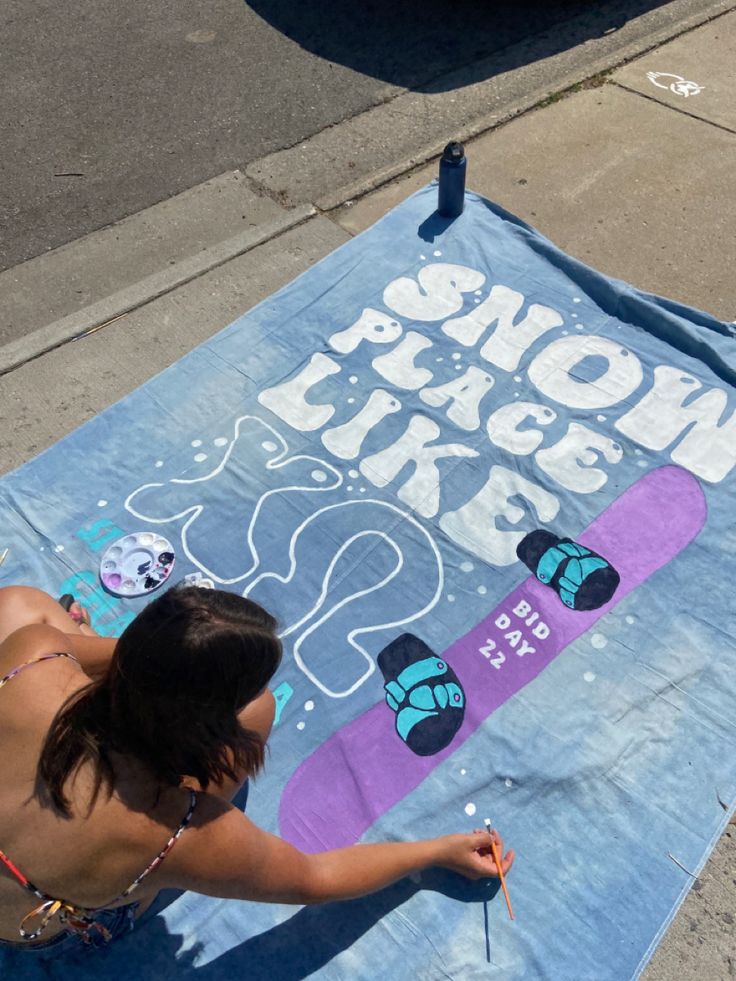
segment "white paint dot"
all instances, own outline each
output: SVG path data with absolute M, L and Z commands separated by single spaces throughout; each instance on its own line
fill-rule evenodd
M 514 395 L 515 398 L 519 398 L 520 397 L 520 393 L 519 392 L 515 392 Z
M 361 487 L 360 489 L 359 487 L 359 492 L 362 494 L 366 493 L 366 489 L 365 487 Z
M 583 676 L 584 680 L 588 683 L 592 683 L 595 680 L 596 676 L 592 671 L 586 671 Z
M 471 817 L 475 814 L 477 809 L 475 803 L 469 802 L 464 809 L 466 814 Z
M 643 451 L 639 448 L 635 448 L 634 451 L 635 455 L 640 456 L 642 455 Z
M 474 567 L 473 563 L 469 561 L 463 561 L 460 566 L 461 571 L 467 573 L 473 571 Z
M 228 439 L 224 437 L 218 437 L 214 439 L 214 446 L 221 447 L 227 445 Z
M 358 377 L 354 375 L 351 375 L 348 380 L 349 380 L 350 384 L 356 384 L 358 381 Z
M 569 331 L 565 330 L 561 331 L 562 335 L 567 336 L 569 335 Z
M 312 711 L 314 708 L 314 702 L 311 700 L 309 700 L 305 702 L 304 707 L 305 711 Z
M 599 633 L 594 633 L 591 638 L 591 645 L 596 649 L 603 649 L 607 644 L 607 638 L 603 635 Z
M 514 382 L 519 383 L 522 381 L 522 377 L 519 375 L 514 375 L 513 378 Z
M 462 357 L 461 353 L 455 351 L 452 355 L 452 359 L 454 360 L 458 360 Z
M 482 295 L 482 291 L 479 289 L 474 291 L 474 295 L 476 296 L 480 296 Z
M 296 728 L 300 731 L 304 730 L 305 726 L 305 722 L 303 721 L 299 721 L 296 726 Z
M 579 303 L 581 302 L 581 298 L 579 297 L 573 297 L 573 302 L 575 303 Z
M 435 250 L 433 253 L 434 256 L 437 257 L 441 256 L 442 254 L 443 253 L 439 250 Z
M 193 458 L 195 462 L 203 462 L 207 460 L 207 454 L 203 453 L 198 453 Z
M 466 775 L 467 772 L 466 769 L 462 768 L 461 770 L 460 768 L 460 774 L 462 775 Z
M 480 303 L 480 299 L 476 298 L 474 298 L 474 302 L 475 304 L 479 304 Z
M 64 551 L 64 546 L 62 545 L 57 545 L 53 548 L 55 552 L 60 553 Z
M 643 459 L 641 459 L 637 461 L 637 465 L 641 468 L 645 468 L 647 465 L 647 461 Z
M 424 261 L 426 260 L 426 256 L 424 255 L 420 255 L 420 260 Z
M 155 462 L 155 467 L 157 468 L 161 468 L 163 465 L 163 461 L 161 460 L 159 460 Z
M 316 469 L 311 472 L 311 476 L 314 481 L 318 483 L 324 483 L 327 479 L 327 474 L 323 471 L 319 469 Z
M 102 499 L 97 501 L 97 506 L 101 508 L 107 506 L 108 502 L 106 500 Z
M 455 365 L 455 370 L 458 371 L 463 370 L 463 365 L 459 363 Z
M 437 363 L 442 363 L 444 360 L 444 358 L 442 357 L 437 357 L 436 360 Z
M 572 313 L 571 316 L 572 318 L 576 318 L 579 316 L 575 313 Z
M 506 787 L 511 788 L 513 785 L 513 780 L 509 778 L 506 778 L 504 782 Z
M 448 594 L 447 597 L 448 602 L 452 603 L 455 601 L 455 597 L 454 594 Z
M 484 585 L 480 585 L 477 587 L 477 591 L 479 595 L 484 595 L 487 593 L 487 589 Z
M 272 441 L 266 440 L 261 445 L 264 450 L 268 452 L 273 452 L 278 449 L 278 445 Z
M 632 615 L 627 615 L 625 618 L 625 622 L 630 625 L 632 625 L 635 621 L 635 617 L 631 616 Z
M 41 552 L 45 551 L 45 547 L 43 546 L 41 546 L 40 549 Z
M 348 474 L 351 478 L 356 479 L 360 476 L 358 471 L 354 469 L 349 469 Z
M 602 422 L 606 421 L 607 416 L 600 414 L 596 416 L 597 420 L 597 421 Z
M 201 439 L 196 439 L 191 442 L 191 446 L 195 448 L 199 447 L 203 444 Z
M 353 486 L 351 485 L 347 485 L 347 486 L 346 490 L 350 492 L 353 491 Z
M 347 403 L 350 404 L 354 404 L 356 400 L 355 399 L 354 397 L 350 397 L 347 399 Z
M 574 327 L 578 330 L 582 330 L 584 329 L 584 325 L 581 323 L 577 323 Z

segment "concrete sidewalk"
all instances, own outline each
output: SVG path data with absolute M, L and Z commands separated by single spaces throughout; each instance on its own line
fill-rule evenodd
M 371 193 L 321 214 L 308 206 L 292 210 L 259 193 L 238 173 L 226 175 L 148 212 L 0 275 L 0 301 L 11 316 L 0 353 L 0 467 L 4 472 L 22 463 L 171 363 L 376 219 L 436 174 L 436 162 L 407 173 Z M 727 321 L 736 320 L 736 278 L 733 273 L 736 214 L 733 175 L 736 171 L 736 70 L 732 56 L 736 40 L 736 12 L 731 12 L 612 71 L 543 100 L 537 107 L 469 142 L 469 186 L 531 223 L 567 251 L 608 274 L 710 312 Z M 730 828 L 714 851 L 643 977 L 648 981 L 719 981 L 736 977 L 736 828 Z

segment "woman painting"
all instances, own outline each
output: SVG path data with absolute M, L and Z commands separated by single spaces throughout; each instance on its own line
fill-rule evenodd
M 29 587 L 0 588 L 0 744 L 3 748 L 0 806 L 0 943 L 44 959 L 103 944 L 131 928 L 162 888 L 190 890 L 211 896 L 280 903 L 311 904 L 359 897 L 430 866 L 441 866 L 472 879 L 497 875 L 487 831 L 452 835 L 423 841 L 360 845 L 309 855 L 259 828 L 229 801 L 243 782 L 260 770 L 274 715 L 274 699 L 267 687 L 281 660 L 275 620 L 254 602 L 224 591 L 175 587 L 151 602 L 116 640 L 96 636 L 78 603 L 65 610 L 47 594 Z M 504 873 L 512 865 L 513 851 L 503 859 Z

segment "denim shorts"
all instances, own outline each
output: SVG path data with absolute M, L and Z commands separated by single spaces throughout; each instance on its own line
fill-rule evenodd
M 71 956 L 79 953 L 90 952 L 105 946 L 114 939 L 130 932 L 135 927 L 135 915 L 140 903 L 136 902 L 112 909 L 101 910 L 95 914 L 95 921 L 108 930 L 110 934 L 110 941 L 106 940 L 100 931 L 91 930 L 88 943 L 80 934 L 67 930 L 63 930 L 46 942 L 26 943 L 16 943 L 0 939 L 0 949 L 18 951 L 24 958 L 35 958 L 39 960 L 49 960 L 64 956 Z

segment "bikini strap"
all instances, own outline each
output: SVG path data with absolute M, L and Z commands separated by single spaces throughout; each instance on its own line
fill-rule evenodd
M 97 930 L 108 940 L 109 934 L 105 927 L 95 921 L 94 914 L 100 910 L 109 908 L 129 896 L 147 876 L 157 869 L 174 846 L 191 821 L 197 801 L 197 793 L 190 789 L 190 804 L 185 817 L 159 854 L 125 891 L 105 906 L 97 909 L 86 909 L 63 900 L 56 899 L 37 889 L 17 868 L 4 853 L 0 850 L 0 860 L 14 876 L 18 882 L 40 899 L 41 903 L 22 919 L 19 929 L 20 936 L 27 940 L 35 940 L 40 936 L 54 917 L 58 917 L 60 922 L 67 929 L 82 936 L 85 942 L 90 942 L 91 930 Z M 38 924 L 34 930 L 28 928 L 34 921 Z
M 61 657 L 67 658 L 78 663 L 78 659 L 69 653 L 63 652 L 48 654 L 32 660 L 23 663 L 15 668 L 6 675 L 0 679 L 0 689 L 10 680 L 21 672 L 26 668 L 42 662 Z
M 190 801 L 188 811 L 179 826 L 169 839 L 161 851 L 147 867 L 134 881 L 130 886 L 108 905 L 111 906 L 123 899 L 127 898 L 140 884 L 144 879 L 158 868 L 173 848 L 191 821 L 197 802 L 197 793 L 190 788 Z

